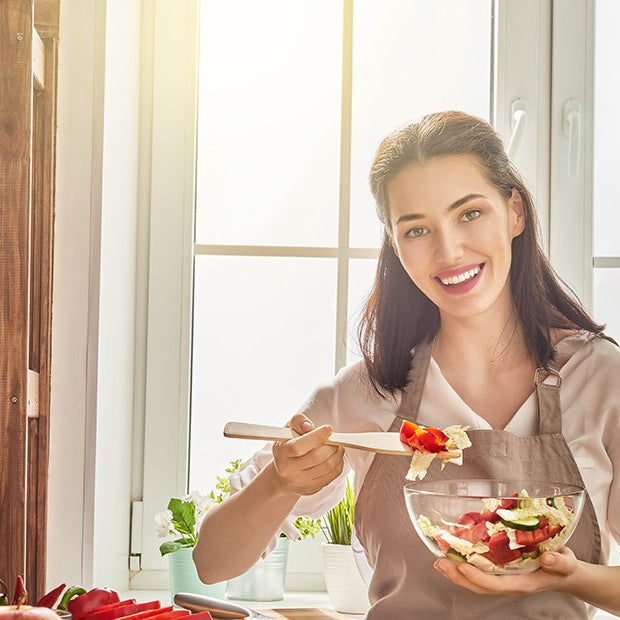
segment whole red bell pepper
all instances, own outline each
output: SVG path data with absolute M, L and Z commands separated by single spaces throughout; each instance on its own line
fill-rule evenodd
M 72 614 L 72 620 L 80 620 L 85 616 L 93 612 L 102 606 L 120 602 L 118 593 L 107 588 L 93 588 L 87 592 L 76 597 L 70 600 L 68 604 L 68 609 Z
M 35 604 L 36 607 L 42 607 L 53 608 L 61 594 L 65 588 L 67 584 L 63 583 L 44 594 Z

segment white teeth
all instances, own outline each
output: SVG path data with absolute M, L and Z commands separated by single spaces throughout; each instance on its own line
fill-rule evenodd
M 470 270 L 462 273 L 457 276 L 453 276 L 446 278 L 439 278 L 443 285 L 453 285 L 458 284 L 470 279 L 476 275 L 480 272 L 480 267 L 476 266 Z

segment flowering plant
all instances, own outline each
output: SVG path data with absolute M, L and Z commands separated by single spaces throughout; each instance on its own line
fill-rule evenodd
M 196 490 L 180 498 L 171 498 L 168 504 L 167 509 L 155 515 L 156 531 L 158 536 L 166 540 L 158 547 L 162 556 L 186 547 L 192 547 L 196 545 L 201 524 L 208 510 L 215 505 L 221 503 L 230 496 L 230 477 L 242 468 L 242 459 L 230 461 L 229 467 L 225 468 L 226 476 L 216 476 L 216 482 L 215 489 L 211 490 L 208 495 L 203 495 Z M 299 533 L 298 538 L 314 537 L 320 530 L 319 522 L 307 517 L 299 517 L 293 522 Z

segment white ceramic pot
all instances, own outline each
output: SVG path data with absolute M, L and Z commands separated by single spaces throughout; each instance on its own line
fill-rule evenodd
M 342 613 L 357 614 L 364 614 L 369 608 L 367 588 L 358 571 L 351 546 L 326 543 L 323 543 L 322 552 L 324 573 L 327 590 L 332 604 L 335 610 Z

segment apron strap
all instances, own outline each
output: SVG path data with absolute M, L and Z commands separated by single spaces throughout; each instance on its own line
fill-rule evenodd
M 431 357 L 432 349 L 432 342 L 424 342 L 416 346 L 414 351 L 410 370 L 407 378 L 407 382 L 403 391 L 400 405 L 396 414 L 397 418 L 408 420 L 417 424 L 418 411 L 423 392 Z
M 562 378 L 558 372 L 548 366 L 536 368 L 534 380 L 538 397 L 539 419 L 539 434 L 560 434 L 562 431 L 562 426 L 561 407 L 559 391 L 562 383 Z M 552 383 L 543 383 L 548 376 L 552 376 L 554 380 Z
M 573 339 L 567 338 L 559 342 L 556 346 L 553 361 L 553 368 L 549 363 L 540 368 L 536 369 L 534 379 L 538 398 L 539 410 L 539 434 L 553 434 L 562 432 L 562 420 L 560 396 L 560 389 L 562 381 L 559 371 L 578 349 L 582 347 L 594 336 L 606 339 L 613 343 L 617 344 L 614 340 L 603 333 L 594 334 L 582 331 L 583 338 Z M 545 383 L 544 381 L 550 376 L 554 377 L 552 381 Z

